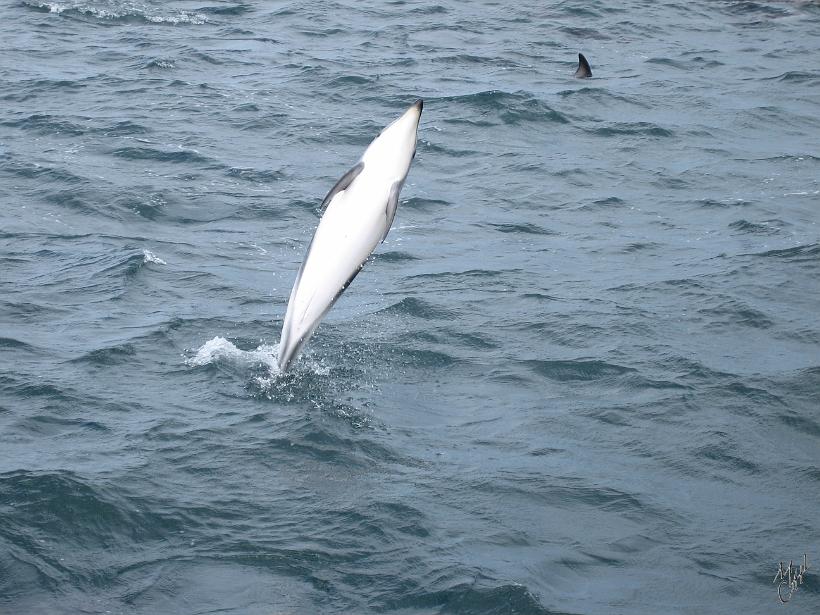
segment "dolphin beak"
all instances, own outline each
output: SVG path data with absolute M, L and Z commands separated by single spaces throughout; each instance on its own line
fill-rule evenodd
M 422 112 L 423 108 L 423 100 L 418 98 L 412 106 L 412 108 L 415 108 L 419 114 Z

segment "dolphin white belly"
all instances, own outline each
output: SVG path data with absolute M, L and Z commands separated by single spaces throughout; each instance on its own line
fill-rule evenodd
M 400 191 L 415 153 L 417 130 L 423 104 L 419 99 L 400 117 L 384 129 L 367 148 L 359 162 L 338 181 L 325 198 L 323 205 L 325 209 L 298 273 L 290 297 L 284 321 L 278 356 L 279 367 L 284 373 L 295 359 L 322 319 L 359 271 L 379 242 L 385 239 L 395 215 Z

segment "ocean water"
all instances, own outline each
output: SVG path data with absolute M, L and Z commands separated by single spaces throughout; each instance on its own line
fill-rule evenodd
M 128 614 L 635 614 L 772 613 L 781 608 L 773 581 L 780 560 L 820 561 L 820 22 L 819 3 L 766 1 L 332 2 L 101 0 L 9 0 L 0 6 L 0 614 Z M 323 323 L 291 374 L 280 374 L 274 362 L 288 296 L 325 194 L 381 129 L 420 96 L 425 100 L 417 152 L 390 235 Z M 789 613 L 820 613 L 820 571 L 815 564 L 787 607 Z M 580 51 L 592 64 L 592 80 L 572 79 Z

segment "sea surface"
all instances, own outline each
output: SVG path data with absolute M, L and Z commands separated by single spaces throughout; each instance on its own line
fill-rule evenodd
M 820 613 L 820 8 L 818 2 L 579 0 L 541 2 L 395 1 L 312 2 L 108 0 L 7 0 L 0 7 L 0 613 L 7 615 L 593 614 L 597 615 Z M 291 373 L 280 374 L 275 360 L 286 302 L 328 190 L 358 159 L 371 139 L 419 97 L 425 99 L 417 150 L 391 233 L 320 327 Z M 810 571 L 785 608 L 777 600 L 778 563 L 807 553 Z M 579 51 L 592 64 L 592 79 L 573 79 Z

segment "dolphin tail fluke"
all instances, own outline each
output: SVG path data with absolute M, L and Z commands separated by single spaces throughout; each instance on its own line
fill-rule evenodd
M 304 344 L 310 336 L 310 333 L 294 338 L 293 332 L 289 330 L 283 333 L 280 343 L 277 362 L 280 370 L 283 373 L 287 372 L 291 364 L 299 355 Z
M 280 371 L 283 373 L 287 371 L 291 363 L 295 357 L 298 350 L 290 341 L 287 328 L 283 326 L 283 332 L 280 341 L 277 360 Z

